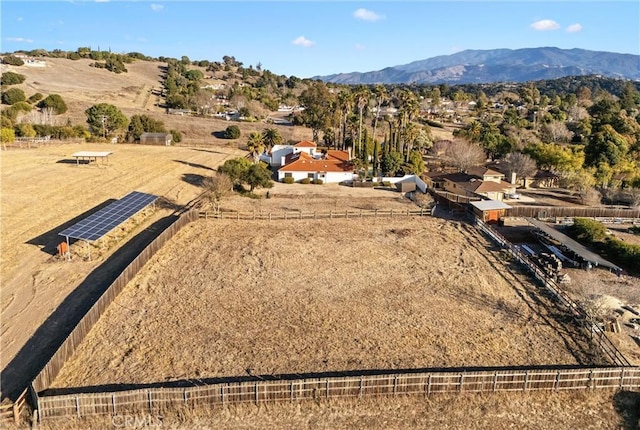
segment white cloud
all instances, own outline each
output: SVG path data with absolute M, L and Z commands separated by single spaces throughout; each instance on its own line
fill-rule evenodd
M 19 22 L 23 21 L 24 18 L 22 17 L 18 17 L 17 20 Z
M 157 12 L 162 11 L 164 8 L 164 6 L 159 4 L 151 4 L 151 7 L 152 11 Z
M 386 17 L 383 15 L 381 15 L 369 10 L 362 8 L 360 8 L 355 11 L 354 11 L 353 15 L 356 19 L 373 22 L 384 19 Z
M 35 42 L 31 39 L 24 38 L 20 37 L 14 37 L 12 38 L 7 38 L 8 41 L 22 43 L 32 43 Z
M 359 43 L 356 43 L 355 45 L 355 49 L 358 50 L 365 50 L 366 48 L 365 46 Z
M 97 3 L 107 3 L 111 0 L 93 0 Z
M 305 47 L 306 48 L 311 47 L 315 45 L 315 42 L 312 41 L 308 39 L 303 36 L 299 36 L 294 41 L 293 39 L 292 44 L 299 46 Z
M 560 28 L 560 25 L 556 22 L 552 20 L 546 19 L 542 20 L 540 20 L 535 22 L 531 24 L 531 28 L 538 31 L 545 31 L 556 30 Z
M 574 33 L 582 31 L 582 25 L 578 23 L 570 25 L 566 28 L 566 32 L 573 33 Z

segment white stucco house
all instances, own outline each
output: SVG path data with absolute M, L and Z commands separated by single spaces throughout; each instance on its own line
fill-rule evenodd
M 260 155 L 260 160 L 268 164 L 272 167 L 277 168 L 285 165 L 285 157 L 289 155 L 304 152 L 313 157 L 319 157 L 322 155 L 317 153 L 317 146 L 315 143 L 308 141 L 301 141 L 293 145 L 274 145 L 269 152 Z
M 291 177 L 296 182 L 306 178 L 313 179 L 320 179 L 325 183 L 338 183 L 353 180 L 354 174 L 354 170 L 348 151 L 332 150 L 328 150 L 327 152 L 315 157 L 304 151 L 300 151 L 287 155 L 284 159 L 284 165 L 278 169 L 278 181 L 283 181 L 284 178 Z

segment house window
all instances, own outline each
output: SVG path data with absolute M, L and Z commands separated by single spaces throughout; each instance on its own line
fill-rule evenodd
M 284 176 L 285 178 L 290 177 L 292 177 L 292 173 L 288 172 L 286 172 Z
M 308 173 L 307 177 L 311 179 L 314 179 L 314 173 Z

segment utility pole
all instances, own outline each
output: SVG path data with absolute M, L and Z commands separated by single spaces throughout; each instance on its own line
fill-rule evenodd
M 101 119 L 102 119 L 103 137 L 104 138 L 106 139 L 106 122 L 107 118 L 106 115 L 102 115 Z

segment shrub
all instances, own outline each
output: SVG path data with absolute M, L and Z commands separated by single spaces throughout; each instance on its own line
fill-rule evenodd
M 2 73 L 1 79 L 0 82 L 2 86 L 6 86 L 20 84 L 24 82 L 26 78 L 25 76 L 20 74 L 8 71 L 9 72 Z
M 393 184 L 389 181 L 384 181 L 383 180 L 382 185 L 386 187 L 389 187 Z
M 9 55 L 2 58 L 2 63 L 16 66 L 20 66 L 24 65 L 24 61 L 21 59 L 17 57 L 12 55 Z
M 60 95 L 56 94 L 52 94 L 47 97 L 38 103 L 37 106 L 42 109 L 51 108 L 57 114 L 64 114 L 67 110 L 66 104 Z
M 10 143 L 14 142 L 15 138 L 15 133 L 13 129 L 12 128 L 8 128 L 2 127 L 0 130 L 0 141 L 3 143 Z
M 2 93 L 1 100 L 2 98 L 2 104 L 12 105 L 19 102 L 25 102 L 26 98 L 24 91 L 18 88 L 11 88 L 6 91 Z
M 293 177 L 284 177 L 282 181 L 283 183 L 288 184 L 293 184 L 295 181 Z
M 19 137 L 36 137 L 36 132 L 31 124 L 27 123 L 20 123 L 22 124 L 18 124 L 14 127 L 15 135 Z
M 321 185 L 323 184 L 323 180 L 318 178 L 312 180 L 312 183 L 317 185 Z
M 39 93 L 35 93 L 27 99 L 27 102 L 31 104 L 37 103 L 38 102 L 44 98 L 43 94 Z
M 170 132 L 172 136 L 172 143 L 178 143 L 182 141 L 182 135 L 180 131 L 176 130 L 170 130 Z
M 570 228 L 570 233 L 578 240 L 590 243 L 602 241 L 607 237 L 607 229 L 602 223 L 588 218 L 576 218 L 573 225 Z
M 311 179 L 309 178 L 304 178 L 300 180 L 300 183 L 303 184 L 309 184 L 311 183 Z
M 227 139 L 236 139 L 240 137 L 241 136 L 241 132 L 238 126 L 234 125 L 231 125 L 226 128 L 224 133 L 224 137 Z

